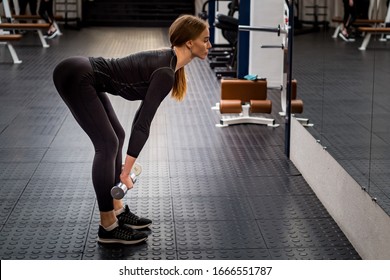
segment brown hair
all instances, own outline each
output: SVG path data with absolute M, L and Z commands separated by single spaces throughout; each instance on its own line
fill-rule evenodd
M 171 47 L 184 45 L 187 41 L 196 39 L 208 26 L 207 22 L 199 18 L 192 15 L 182 15 L 173 22 L 169 29 L 169 36 Z M 182 101 L 186 93 L 187 86 L 184 66 L 175 72 L 175 81 L 173 87 L 171 96 L 178 101 Z

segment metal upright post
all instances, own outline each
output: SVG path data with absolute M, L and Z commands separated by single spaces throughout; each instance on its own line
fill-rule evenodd
M 210 28 L 210 42 L 213 46 L 215 42 L 215 29 L 214 25 L 215 21 L 215 1 L 213 0 L 208 2 L 208 20 Z
M 293 49 L 294 23 L 294 17 L 293 0 L 289 0 L 289 17 L 288 40 L 288 58 L 287 56 L 288 64 L 287 79 L 286 100 L 287 104 L 286 105 L 285 128 L 285 153 L 288 159 L 290 156 L 290 146 L 291 124 L 291 102 L 292 80 L 292 71 Z
M 5 17 L 6 17 L 8 22 L 11 22 L 12 18 L 12 14 L 10 8 L 10 6 L 8 0 L 3 0 L 3 5 Z
M 249 51 L 250 47 L 249 45 L 250 37 L 248 32 L 238 32 L 238 44 L 237 67 L 237 77 L 242 78 L 248 74 L 249 66 Z M 239 25 L 250 25 L 250 12 L 251 0 L 241 0 L 239 8 Z

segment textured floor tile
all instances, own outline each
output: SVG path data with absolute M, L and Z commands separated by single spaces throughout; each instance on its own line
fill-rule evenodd
M 92 162 L 80 163 L 65 163 L 59 162 L 51 163 L 47 162 L 45 163 L 40 163 L 34 174 L 33 179 L 44 179 L 48 180 L 51 179 L 55 179 L 59 180 L 71 178 L 80 178 L 87 179 L 91 178 Z
M 280 175 L 276 176 L 240 177 L 240 182 L 244 187 L 243 192 L 248 196 L 278 195 L 310 195 L 314 194 L 312 190 L 302 176 L 285 176 Z
M 19 180 L 30 179 L 34 173 L 38 165 L 38 163 L 29 163 L 19 162 L 16 162 L 12 163 L 0 163 L 0 180 L 15 180 L 15 179 Z
M 29 181 L 28 184 L 20 198 L 22 202 L 23 201 L 28 201 L 51 200 L 55 201 L 60 200 L 81 200 L 85 199 L 87 200 L 95 197 L 95 194 L 91 180 L 88 178 L 84 178 L 76 176 L 73 179 L 71 176 L 67 177 L 64 176 L 60 178 L 34 178 Z
M 0 148 L 0 162 L 8 163 L 17 162 L 40 162 L 45 153 L 46 153 L 47 149 L 43 148 Z
M 250 220 L 254 221 L 254 215 L 246 197 L 208 197 L 193 196 L 189 197 L 173 197 L 173 205 L 175 221 L 229 221 L 233 223 L 237 221 Z
M 178 251 L 196 251 L 228 249 L 252 249 L 256 248 L 261 249 L 265 249 L 266 247 L 264 240 L 255 222 L 255 221 L 242 220 L 244 221 L 210 221 L 188 222 L 176 222 L 175 226 L 176 230 L 177 247 Z
M 179 196 L 214 196 L 220 197 L 231 196 L 235 197 L 244 196 L 246 194 L 244 190 L 246 186 L 245 180 L 238 180 L 231 174 L 225 174 L 224 176 L 210 175 L 204 175 L 198 176 L 195 174 L 191 176 L 172 177 L 170 180 L 171 182 L 172 194 L 174 197 Z
M 301 247 L 345 247 L 350 246 L 350 243 L 338 227 L 336 223 L 330 218 L 326 219 L 301 219 L 279 220 L 257 220 L 258 223 L 268 248 L 274 249 L 272 248 Z
M 89 226 L 88 224 L 58 223 L 53 225 L 45 226 L 41 224 L 33 224 L 29 224 L 5 225 L 0 234 L 0 259 L 14 259 L 22 257 L 29 259 L 30 257 L 33 258 L 44 259 L 49 258 L 58 259 L 62 258 L 66 259 L 81 258 L 81 254 L 83 253 Z
M 178 251 L 178 259 L 181 260 L 264 260 L 271 259 L 270 252 L 266 249 L 246 249 L 242 250 L 217 250 L 195 251 Z
M 254 212 L 256 219 L 264 220 L 267 219 L 271 220 L 282 219 L 302 219 L 325 218 L 329 217 L 329 214 L 319 200 L 315 195 L 295 196 L 273 196 L 249 197 L 250 204 Z
M 314 248 L 295 248 L 273 249 L 270 250 L 271 258 L 275 260 L 350 260 L 355 259 L 357 260 L 361 258 L 354 250 L 349 247 L 318 247 Z
M 12 212 L 20 196 L 25 189 L 28 183 L 28 180 L 0 180 L 0 224 L 5 224 L 5 223 L 9 216 Z
M 66 147 L 62 148 L 49 148 L 46 153 L 42 160 L 43 163 L 50 162 L 54 163 L 63 162 L 68 162 L 72 163 L 77 162 L 90 162 L 92 161 L 94 156 L 94 152 L 93 147 L 85 148 L 73 148 Z
M 82 223 L 86 225 L 90 223 L 92 216 L 92 210 L 96 200 L 93 198 L 85 199 L 87 198 L 75 199 L 63 199 L 59 198 L 54 200 L 47 199 L 37 200 L 20 200 L 15 206 L 6 224 L 15 226 L 32 224 L 35 225 L 49 225 L 55 227 L 55 223 Z

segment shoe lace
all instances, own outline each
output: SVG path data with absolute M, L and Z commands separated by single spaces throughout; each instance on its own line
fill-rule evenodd
M 122 239 L 126 240 L 131 239 L 131 238 L 134 234 L 133 230 L 129 227 L 125 226 L 124 224 L 120 223 L 118 227 L 115 230 L 114 234 L 115 238 Z
M 132 223 L 136 223 L 138 222 L 140 218 L 135 214 L 133 213 L 127 208 L 125 212 L 121 214 L 126 221 Z

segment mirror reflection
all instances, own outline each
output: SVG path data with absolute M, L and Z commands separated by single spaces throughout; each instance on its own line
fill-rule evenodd
M 294 62 L 293 76 L 299 81 L 299 95 L 305 102 L 305 116 L 309 118 L 313 126 L 307 128 L 316 139 L 371 196 L 386 212 L 390 214 L 390 143 L 390 125 L 388 124 L 390 99 L 386 85 L 390 77 L 390 16 L 388 0 L 342 0 L 336 1 L 316 0 L 302 0 L 294 2 L 295 13 Z

